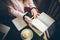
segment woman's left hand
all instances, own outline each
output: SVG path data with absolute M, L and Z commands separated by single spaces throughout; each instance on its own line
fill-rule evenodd
M 34 7 L 31 11 L 33 17 L 36 18 L 37 18 L 39 14 L 35 8 Z

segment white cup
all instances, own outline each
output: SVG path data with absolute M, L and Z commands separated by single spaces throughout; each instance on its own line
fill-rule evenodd
M 23 40 L 31 40 L 33 37 L 33 32 L 29 29 L 25 29 L 21 32 L 21 36 Z

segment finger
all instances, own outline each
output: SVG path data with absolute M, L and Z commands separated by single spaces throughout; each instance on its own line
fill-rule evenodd
M 40 14 L 41 13 L 38 13 L 38 17 Z
M 38 14 L 36 17 L 38 18 Z
M 34 16 L 35 20 L 37 17 L 37 15 L 35 13 Z
M 28 20 L 25 21 L 28 23 L 30 23 L 30 21 Z
M 31 19 L 32 20 L 34 17 L 31 18 Z
M 32 21 L 32 19 L 28 17 L 27 18 L 26 20 L 28 23 Z
M 32 17 L 34 14 L 31 10 Z

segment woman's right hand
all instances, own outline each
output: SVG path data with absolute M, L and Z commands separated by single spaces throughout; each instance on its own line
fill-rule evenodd
M 32 20 L 30 17 L 26 16 L 25 15 L 25 20 L 28 21 L 26 22 L 30 24 Z

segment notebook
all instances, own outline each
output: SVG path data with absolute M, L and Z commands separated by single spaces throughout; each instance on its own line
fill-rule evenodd
M 13 24 L 14 24 L 18 31 L 22 30 L 23 28 L 27 26 L 27 25 L 23 19 L 21 18 L 16 18 L 12 20 Z

